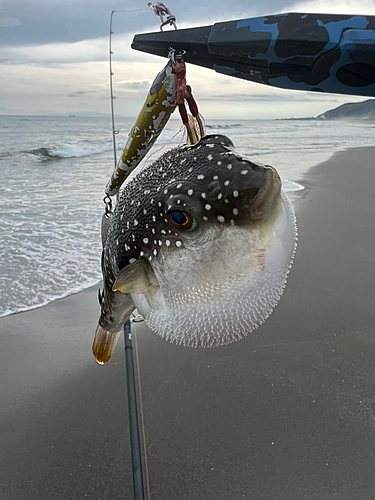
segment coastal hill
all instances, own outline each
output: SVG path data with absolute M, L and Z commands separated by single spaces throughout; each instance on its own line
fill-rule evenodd
M 357 103 L 348 103 L 328 111 L 318 116 L 317 115 L 317 119 L 332 120 L 337 119 L 375 119 L 375 99 L 370 99 L 365 101 Z

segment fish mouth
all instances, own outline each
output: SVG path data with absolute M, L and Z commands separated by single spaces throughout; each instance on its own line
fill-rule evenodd
M 270 216 L 277 204 L 280 197 L 281 189 L 281 179 L 277 172 L 273 167 L 263 165 L 260 171 L 258 165 L 248 185 L 238 191 L 239 203 L 241 207 L 240 214 L 242 213 L 244 217 L 237 217 L 237 223 L 254 222 L 260 221 Z

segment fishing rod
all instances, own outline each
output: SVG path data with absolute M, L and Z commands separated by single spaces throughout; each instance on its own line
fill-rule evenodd
M 129 319 L 124 326 L 125 352 L 127 389 L 130 439 L 132 463 L 133 484 L 134 492 L 134 500 L 144 500 L 143 479 L 141 453 L 140 449 L 139 426 L 136 397 L 135 380 L 131 331 L 131 324 Z
M 130 318 L 128 319 L 123 327 L 125 351 L 126 378 L 128 402 L 129 427 L 131 451 L 132 465 L 134 500 L 144 500 L 143 476 L 141 450 L 138 413 L 137 408 L 137 404 L 132 339 Z M 112 137 L 113 143 L 114 165 L 116 172 L 117 164 L 117 156 L 116 135 L 120 132 L 116 131 L 115 118 L 114 101 L 116 97 L 113 90 L 113 77 L 114 75 L 112 61 L 113 50 L 112 50 L 113 20 L 113 15 L 117 12 L 129 12 L 152 11 L 160 18 L 161 22 L 160 29 L 168 25 L 172 26 L 177 31 L 176 18 L 164 4 L 160 2 L 153 6 L 151 2 L 148 4 L 149 9 L 130 10 L 112 11 L 110 17 L 109 44 L 110 97 L 111 101 Z M 119 200 L 119 194 L 118 189 L 113 193 L 106 188 L 106 195 L 104 199 L 105 207 L 105 213 L 104 218 L 106 221 L 102 227 L 102 232 L 109 223 L 112 213 L 112 205 L 111 196 L 116 193 L 117 203 Z M 145 438 L 143 433 L 143 442 L 145 454 L 145 458 L 147 487 L 148 498 L 150 498 Z M 143 413 L 142 415 L 142 427 L 144 432 Z M 168 112 L 166 121 L 169 117 Z

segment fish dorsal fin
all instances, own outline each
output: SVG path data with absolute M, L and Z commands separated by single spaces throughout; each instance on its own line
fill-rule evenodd
M 128 265 L 120 271 L 112 288 L 113 291 L 119 291 L 123 293 L 145 294 L 154 292 L 159 288 L 159 284 L 151 266 L 146 259 L 142 258 Z

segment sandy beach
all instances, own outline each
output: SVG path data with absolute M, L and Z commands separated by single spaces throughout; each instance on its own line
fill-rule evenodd
M 210 350 L 192 350 L 169 344 L 140 324 L 135 327 L 139 351 L 151 494 L 152 500 L 373 500 L 375 496 L 375 184 L 375 148 L 361 148 L 335 154 L 332 159 L 311 169 L 301 181 L 307 189 L 291 196 L 298 218 L 299 242 L 296 257 L 284 295 L 274 312 L 262 327 L 238 343 Z M 0 318 L 0 395 L 1 405 L 0 500 L 132 499 L 132 485 L 127 412 L 123 339 L 109 363 L 103 367 L 97 364 L 91 355 L 91 345 L 99 309 L 96 287 L 31 311 Z

